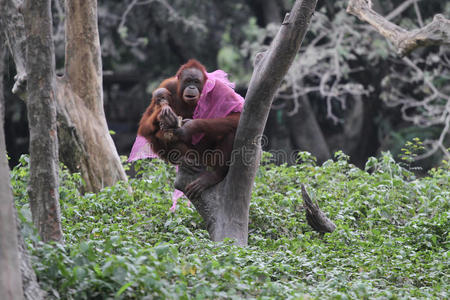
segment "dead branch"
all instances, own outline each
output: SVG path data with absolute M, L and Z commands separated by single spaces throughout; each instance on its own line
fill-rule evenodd
M 349 74 L 360 71 L 360 67 L 353 67 L 347 62 L 353 54 L 351 53 L 343 54 L 341 49 L 355 49 L 354 41 L 359 40 L 360 33 L 352 28 L 352 24 L 346 21 L 338 26 L 334 23 L 329 21 L 325 14 L 317 11 L 311 25 L 311 32 L 317 36 L 305 46 L 293 63 L 277 93 L 276 98 L 292 101 L 294 102 L 293 109 L 286 114 L 292 116 L 297 113 L 299 106 L 295 104 L 302 97 L 312 93 L 319 93 L 326 103 L 327 111 L 327 118 L 331 120 L 336 124 L 342 121 L 338 117 L 333 110 L 334 102 L 338 102 L 341 108 L 345 109 L 349 97 L 357 97 L 361 95 L 368 95 L 370 88 L 366 88 L 361 84 L 349 82 L 348 77 Z M 280 105 L 271 107 L 279 110 L 281 105 L 286 106 L 286 100 Z
M 317 203 L 313 202 L 308 194 L 304 185 L 302 183 L 301 187 L 303 200 L 304 200 L 304 205 L 306 212 L 306 218 L 309 225 L 316 231 L 322 233 L 332 232 L 336 229 L 336 225 L 321 211 Z
M 150 5 L 154 3 L 161 5 L 167 12 L 169 17 L 167 21 L 174 22 L 181 22 L 185 29 L 189 29 L 201 31 L 205 32 L 206 28 L 202 22 L 195 17 L 184 17 L 179 14 L 177 10 L 170 3 L 165 0 L 133 0 L 127 6 L 120 18 L 120 22 L 117 29 L 122 40 L 126 45 L 132 47 L 136 47 L 145 43 L 143 39 L 139 38 L 132 40 L 127 37 L 127 30 L 126 23 L 131 12 L 136 6 L 141 6 Z
M 388 107 L 400 107 L 403 119 L 423 128 L 435 126 L 443 126 L 437 140 L 424 140 L 425 152 L 415 158 L 417 160 L 423 159 L 428 157 L 439 151 L 445 155 L 446 159 L 450 159 L 450 153 L 445 145 L 446 139 L 450 129 L 450 96 L 444 87 L 440 87 L 435 84 L 435 76 L 447 76 L 449 68 L 445 61 L 440 62 L 432 74 L 428 74 L 418 66 L 416 62 L 406 57 L 404 57 L 401 61 L 405 67 L 403 72 L 391 72 L 383 81 L 384 93 L 383 91 L 382 98 Z M 404 94 L 400 88 L 410 84 L 412 80 L 419 83 L 419 90 L 425 94 L 417 99 L 414 95 Z M 437 55 L 433 60 L 438 60 Z
M 433 45 L 446 45 L 450 44 L 450 20 L 446 19 L 443 15 L 438 14 L 434 17 L 432 22 L 421 28 L 409 31 L 408 31 L 397 25 L 390 22 L 372 9 L 368 0 L 350 0 L 347 8 L 347 12 L 356 16 L 361 20 L 370 24 L 381 34 L 389 40 L 397 49 L 399 55 L 403 56 L 408 54 L 418 48 Z

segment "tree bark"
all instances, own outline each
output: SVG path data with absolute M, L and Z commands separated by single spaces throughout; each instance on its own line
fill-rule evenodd
M 66 21 L 66 46 L 65 77 L 71 84 L 72 91 L 82 99 L 86 107 L 95 114 L 104 117 L 103 104 L 102 75 L 102 67 L 99 36 L 97 22 L 97 1 L 93 0 L 84 1 L 70 0 L 65 1 Z
M 0 121 L 2 126 L 4 126 L 5 114 L 5 109 L 4 88 L 4 82 L 3 84 L 4 79 L 5 57 L 6 52 L 4 40 L 4 37 L 0 35 Z M 6 153 L 6 148 L 5 151 Z
M 3 42 L 0 45 L 0 95 L 1 111 L 0 130 L 0 175 L 2 179 L 0 181 L 0 294 L 2 298 L 8 300 L 23 299 L 22 281 L 20 275 L 17 234 L 13 211 L 13 199 L 11 187 L 9 181 L 9 169 L 6 158 L 6 149 L 3 126 L 3 83 L 4 51 Z M 3 40 L 0 36 L 0 42 Z
M 236 134 L 231 165 L 227 176 L 223 181 L 207 190 L 198 199 L 190 199 L 206 222 L 208 231 L 213 241 L 219 241 L 225 238 L 232 238 L 239 245 L 247 245 L 248 235 L 248 223 L 249 207 L 252 187 L 260 159 L 261 150 L 260 139 L 263 132 L 274 95 L 293 60 L 298 51 L 307 29 L 315 8 L 317 0 L 297 0 L 292 9 L 291 13 L 287 15 L 278 33 L 264 57 L 259 59 L 250 82 L 244 107 Z M 190 175 L 181 167 L 175 184 L 178 189 L 183 190 L 188 183 L 195 179 L 195 175 Z
M 110 186 L 119 181 L 127 181 L 126 176 L 107 126 L 103 108 L 102 77 L 102 70 L 98 29 L 97 22 L 97 4 L 95 0 L 80 1 L 66 0 L 66 68 L 64 77 L 55 79 L 54 87 L 57 104 L 57 121 L 60 159 L 68 167 L 71 172 L 80 172 L 85 183 L 84 192 L 96 192 L 106 186 Z M 24 42 L 25 38 L 22 14 L 20 10 L 20 0 L 0 0 L 7 14 L 0 15 L 0 19 L 8 39 L 18 73 L 14 92 L 20 94 L 26 84 L 26 72 L 20 73 L 21 67 L 26 61 Z
M 420 47 L 435 45 L 446 45 L 450 44 L 450 21 L 440 14 L 436 15 L 431 23 L 422 28 L 414 30 L 408 31 L 390 22 L 381 16 L 372 9 L 368 0 L 350 0 L 347 8 L 347 12 L 356 16 L 361 20 L 369 23 L 381 34 L 389 40 L 397 49 L 399 54 L 402 56 L 406 55 Z
M 60 152 L 64 162 L 72 172 L 80 172 L 86 184 L 86 191 L 96 192 L 106 186 L 110 186 L 119 181 L 128 181 L 109 131 L 103 109 L 102 72 L 100 45 L 97 21 L 97 2 L 93 0 L 82 1 L 66 0 L 66 67 L 64 77 L 58 80 L 57 90 L 59 135 L 61 148 Z
M 17 216 L 17 212 L 15 206 L 13 206 L 14 213 L 14 217 L 16 222 L 17 228 L 18 249 L 20 268 L 21 276 L 23 288 L 23 292 L 25 299 L 30 300 L 38 300 L 45 299 L 46 294 L 39 286 L 35 272 L 31 264 L 31 260 L 23 238 L 21 232 L 20 223 Z
M 0 217 L 0 228 L 4 229 L 6 233 L 11 233 L 15 230 L 17 237 L 17 250 L 21 276 L 21 282 L 23 289 L 22 297 L 23 295 L 26 300 L 39 300 L 44 299 L 45 293 L 40 288 L 34 271 L 31 265 L 31 262 L 21 233 L 20 222 L 18 221 L 17 212 L 13 203 L 11 191 L 10 190 L 6 192 L 1 192 L 2 199 L 6 199 L 11 196 L 11 209 L 15 223 L 14 225 L 16 229 L 9 229 L 2 224 L 3 217 Z M 4 69 L 4 61 L 2 58 L 3 54 L 0 53 L 0 109 L 0 140 L 3 140 L 4 136 L 4 130 L 3 126 L 4 122 L 3 75 Z M 3 202 L 1 204 L 0 213 L 5 212 L 9 217 L 9 207 L 3 208 Z M 0 144 L 0 152 L 2 157 L 6 157 L 6 148 L 2 148 Z M 2 248 L 3 242 L 0 242 L 0 254 L 5 253 Z M 9 169 L 6 169 L 7 174 L 1 178 L 9 178 Z M 0 270 L 5 270 L 1 262 Z M 0 46 L 0 52 L 6 50 Z M 0 292 L 0 295 L 4 295 L 7 293 Z M 15 242 L 9 242 L 10 246 Z M 0 278 L 1 283 L 5 281 Z
M 33 221 L 41 237 L 44 242 L 51 241 L 61 242 L 63 238 L 60 218 L 58 173 L 59 169 L 57 132 L 56 123 L 56 105 L 54 91 L 54 82 L 55 78 L 54 67 L 54 50 L 52 34 L 51 0 L 25 0 L 24 16 L 27 39 L 26 56 L 28 80 L 27 85 L 27 106 L 30 135 L 30 176 L 28 190 Z

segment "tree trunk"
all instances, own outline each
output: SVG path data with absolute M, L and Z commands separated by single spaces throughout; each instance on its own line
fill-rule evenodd
M 313 154 L 317 159 L 318 163 L 322 163 L 330 158 L 330 150 L 324 136 L 309 102 L 307 95 L 306 95 L 299 99 L 300 105 L 298 112 L 293 115 L 288 117 L 287 121 L 291 134 L 291 138 L 293 142 L 294 148 L 303 151 L 307 151 Z
M 345 121 L 342 126 L 342 130 L 337 133 L 328 135 L 327 138 L 328 143 L 333 151 L 340 150 L 349 155 L 352 159 L 362 157 L 366 157 L 365 149 L 362 145 L 367 135 L 370 138 L 369 132 L 363 131 L 365 121 L 371 121 L 371 117 L 369 120 L 365 120 L 366 115 L 365 114 L 364 102 L 361 96 L 356 95 L 347 100 L 346 107 L 343 118 Z M 358 155 L 359 152 L 362 155 Z
M 3 84 L 4 78 L 5 58 L 6 51 L 5 46 L 4 40 L 2 35 L 0 35 L 0 118 L 1 126 L 4 126 L 5 109 L 4 88 L 4 82 Z M 5 147 L 5 151 L 6 153 L 6 149 Z
M 27 35 L 26 60 L 28 78 L 27 87 L 27 106 L 30 135 L 30 176 L 28 190 L 33 221 L 43 241 L 55 241 L 60 242 L 63 238 L 60 219 L 58 169 L 59 169 L 56 118 L 56 106 L 54 92 L 54 81 L 55 77 L 54 68 L 54 50 L 52 34 L 51 0 L 26 0 L 24 11 L 25 26 Z
M 99 36 L 97 22 L 97 2 L 93 0 L 82 1 L 66 0 L 66 66 L 65 75 L 60 82 L 60 88 L 58 88 L 59 114 L 59 119 L 62 131 L 60 135 L 64 149 L 60 152 L 68 158 L 64 161 L 73 171 L 80 171 L 86 183 L 86 191 L 97 191 L 106 186 L 110 186 L 119 181 L 127 181 L 127 179 L 112 139 L 109 133 L 103 108 L 102 75 L 102 69 Z
M 18 249 L 21 277 L 23 288 L 23 292 L 25 299 L 30 300 L 40 300 L 45 298 L 46 294 L 39 286 L 34 269 L 32 267 L 30 258 L 23 238 L 21 232 L 21 228 L 20 223 L 17 216 L 17 212 L 15 206 L 13 206 L 14 219 L 15 219 L 17 230 Z
M 285 109 L 273 109 L 273 107 L 269 113 L 264 132 L 264 137 L 261 141 L 262 149 L 272 154 L 271 161 L 272 162 L 279 165 L 285 163 L 291 165 L 296 163 L 295 159 L 295 149 L 291 139 L 291 128 L 288 128 L 286 120 L 287 118 Z
M 97 192 L 103 187 L 112 185 L 119 181 L 127 181 L 126 176 L 107 126 L 103 108 L 102 79 L 102 70 L 98 29 L 97 22 L 97 4 L 95 0 L 78 1 L 72 0 L 66 0 L 66 52 L 65 75 L 61 78 L 56 78 L 54 88 L 57 105 L 57 121 L 59 145 L 59 155 L 62 162 L 68 167 L 71 172 L 80 172 L 85 183 L 84 191 L 91 192 Z M 7 13 L 0 15 L 0 20 L 6 30 L 11 50 L 15 51 L 13 56 L 18 74 L 21 67 L 26 62 L 23 44 L 24 39 L 23 20 L 19 8 L 20 0 L 0 0 L 2 5 Z M 26 75 L 17 76 L 15 87 L 15 92 L 20 94 L 20 87 L 25 86 Z
M 9 229 L 2 224 L 3 217 L 0 217 L 0 228 L 5 229 L 5 232 L 11 233 L 15 230 L 17 237 L 17 250 L 21 276 L 21 282 L 23 289 L 22 295 L 28 300 L 40 300 L 44 298 L 45 294 L 40 288 L 34 271 L 31 266 L 31 262 L 21 234 L 20 222 L 18 221 L 17 212 L 13 203 L 11 191 L 9 191 L 0 193 L 0 196 L 4 197 L 1 199 L 7 199 L 9 197 L 8 192 L 11 196 L 11 211 L 9 211 L 9 207 L 3 208 L 3 202 L 1 203 L 0 214 L 3 212 L 7 213 L 12 212 L 15 224 L 14 225 L 16 229 Z M 1 52 L 5 49 L 0 46 L 0 126 L 0 141 L 4 134 L 3 126 L 4 122 L 3 76 L 4 69 L 3 60 L 3 55 Z M 6 157 L 6 148 L 0 145 L 0 152 L 2 157 Z M 2 253 L 6 253 L 2 248 L 3 242 L 0 242 L 0 257 Z M 9 178 L 9 169 L 6 169 L 7 174 L 1 178 Z M 1 262 L 0 264 L 0 270 L 5 270 Z M 0 292 L 1 296 L 7 293 Z M 10 242 L 9 245 L 14 244 L 14 242 Z M 0 282 L 5 282 L 2 278 Z M 8 275 L 13 277 L 16 275 Z
M 208 189 L 198 199 L 190 199 L 206 222 L 208 231 L 213 241 L 219 241 L 228 238 L 234 239 L 238 245 L 247 245 L 248 235 L 248 223 L 249 207 L 253 183 L 260 160 L 261 147 L 260 142 L 274 95 L 298 51 L 307 29 L 315 8 L 317 0 L 297 0 L 290 14 L 287 15 L 277 35 L 273 41 L 270 48 L 256 66 L 249 86 L 244 107 L 236 134 L 234 145 L 232 161 L 228 174 L 222 182 Z M 176 188 L 183 190 L 188 183 L 195 179 L 195 175 L 190 175 L 181 167 L 176 180 Z
M 20 275 L 18 251 L 18 245 L 16 227 L 13 211 L 13 198 L 9 180 L 9 170 L 6 158 L 6 149 L 3 126 L 3 80 L 4 58 L 4 51 L 3 42 L 0 45 L 0 96 L 1 110 L 0 131 L 0 175 L 2 179 L 0 181 L 0 294 L 4 300 L 15 299 L 23 299 L 23 294 L 22 283 Z M 2 41 L 0 36 L 0 42 Z
M 6 152 L 3 128 L 3 124 L 0 125 L 0 172 L 2 179 L 0 182 L 0 265 L 0 294 L 2 295 L 2 299 L 23 299 L 23 290 L 19 264 L 18 244 L 16 227 L 13 209 L 13 200 L 11 188 L 9 182 L 9 171 L 6 159 Z

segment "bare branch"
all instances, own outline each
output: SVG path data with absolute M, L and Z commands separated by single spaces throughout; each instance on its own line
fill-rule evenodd
M 423 159 L 432 155 L 440 150 L 447 158 L 450 158 L 449 153 L 445 146 L 445 138 L 449 135 L 450 109 L 450 95 L 445 92 L 445 87 L 440 87 L 435 84 L 435 77 L 446 75 L 448 68 L 443 67 L 441 63 L 436 71 L 432 74 L 424 72 L 415 62 L 405 56 L 402 61 L 407 68 L 403 73 L 394 72 L 385 78 L 383 83 L 385 90 L 382 96 L 386 104 L 391 107 L 399 106 L 404 120 L 409 121 L 420 127 L 443 126 L 437 140 L 425 140 L 424 145 L 426 149 L 425 153 L 419 155 L 414 159 L 418 160 Z M 405 95 L 402 91 L 402 86 L 411 86 L 411 81 L 416 82 L 418 95 Z
M 424 23 L 423 20 L 419 7 L 417 3 L 417 2 L 418 1 L 414 2 L 414 6 L 415 12 L 417 16 L 419 25 L 420 27 L 424 27 Z
M 26 44 L 26 37 L 23 16 L 21 12 L 23 4 L 23 1 L 19 0 L 8 0 L 2 2 L 2 11 L 0 15 L 0 22 L 1 34 L 5 34 L 7 44 L 14 61 L 16 68 L 17 75 L 14 76 L 15 82 L 12 92 L 24 100 L 26 99 L 26 81 L 27 77 L 26 70 L 26 56 L 25 52 Z
M 350 0 L 347 8 L 347 12 L 356 16 L 361 20 L 371 24 L 378 32 L 384 36 L 396 47 L 399 54 L 403 56 L 420 47 L 435 45 L 446 45 L 450 44 L 450 20 L 439 14 L 434 17 L 432 22 L 426 26 L 415 30 L 408 31 L 390 22 L 374 11 L 370 6 L 368 0 Z
M 185 29 L 189 29 L 205 31 L 206 29 L 204 25 L 198 19 L 194 17 L 190 17 L 186 18 L 180 15 L 175 8 L 171 5 L 165 0 L 131 0 L 131 3 L 127 5 L 125 10 L 120 18 L 120 22 L 118 26 L 118 31 L 121 38 L 123 42 L 127 45 L 132 47 L 136 47 L 144 43 L 142 39 L 138 38 L 133 41 L 127 38 L 127 30 L 126 23 L 129 15 L 133 9 L 137 6 L 149 5 L 155 3 L 157 3 L 164 7 L 167 11 L 169 16 L 169 19 L 178 22 L 182 22 Z
M 409 8 L 409 6 L 413 4 L 417 4 L 418 1 L 422 1 L 420 0 L 406 0 L 386 16 L 385 19 L 389 21 L 393 19 L 404 12 L 405 10 Z

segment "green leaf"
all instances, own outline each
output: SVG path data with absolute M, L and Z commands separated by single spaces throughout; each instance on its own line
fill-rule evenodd
M 121 287 L 117 293 L 115 295 L 116 298 L 119 298 L 123 292 L 126 292 L 124 291 L 130 287 L 130 286 L 134 284 L 134 282 L 132 281 L 130 282 L 129 282 Z

